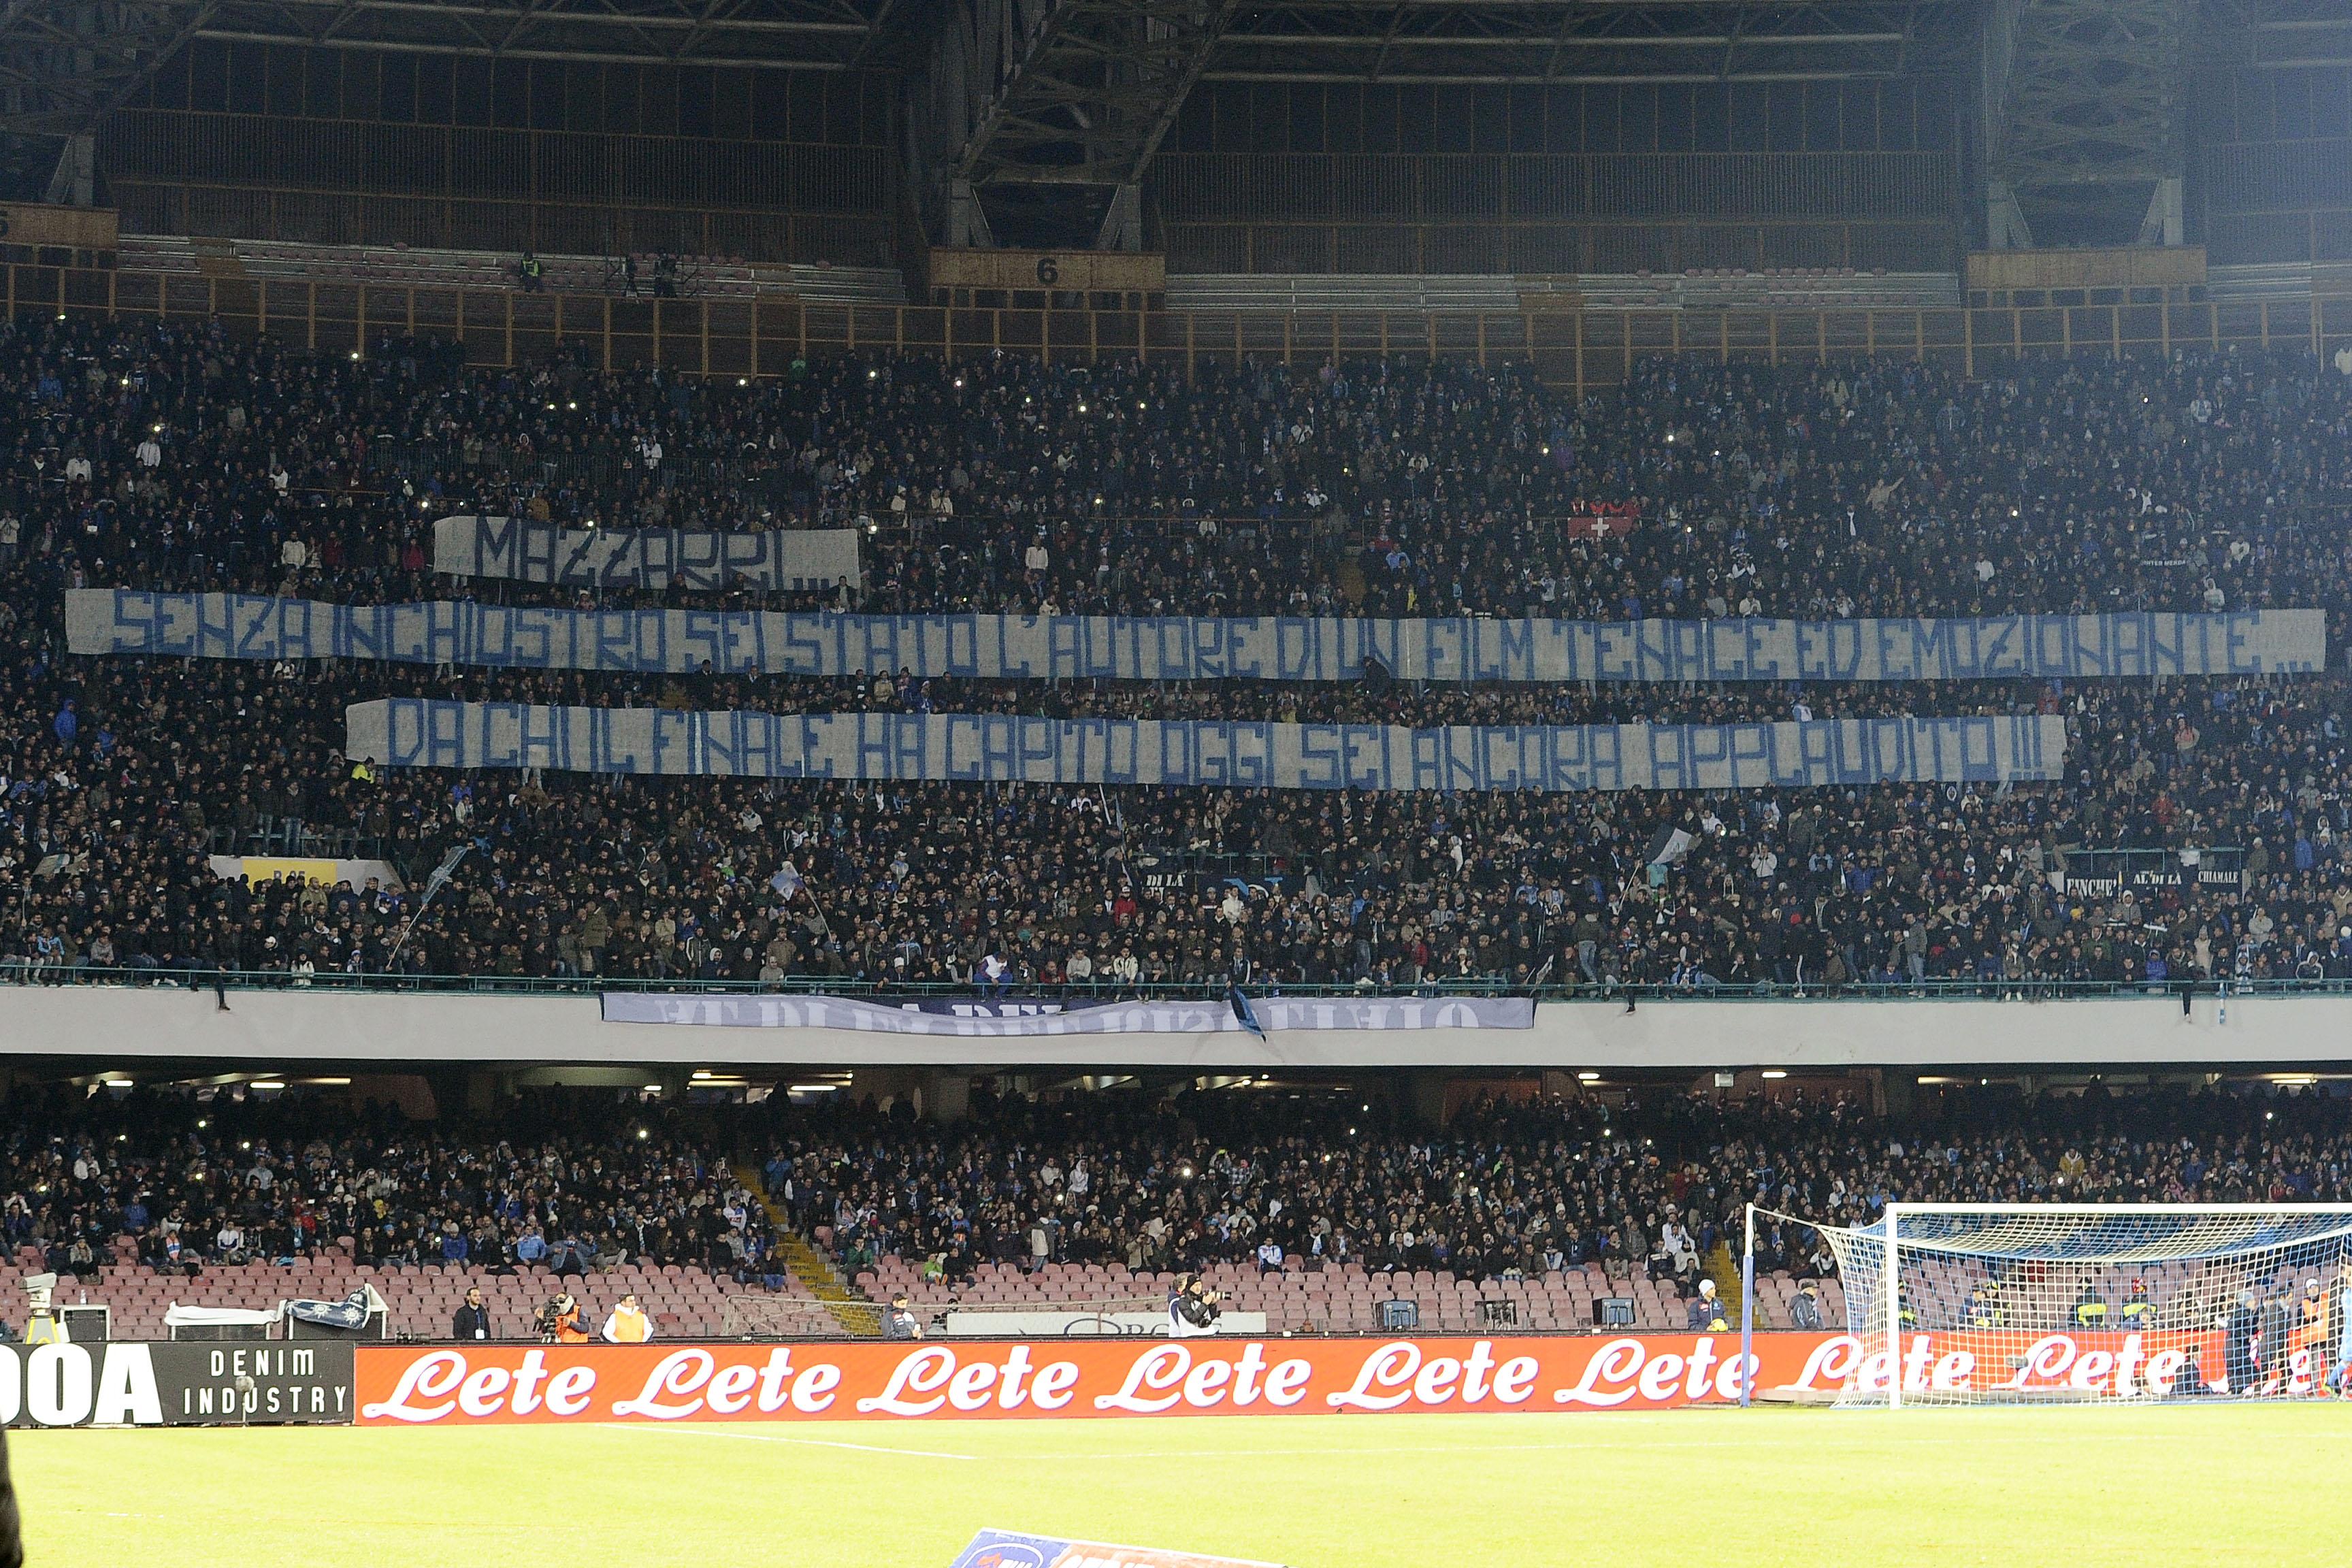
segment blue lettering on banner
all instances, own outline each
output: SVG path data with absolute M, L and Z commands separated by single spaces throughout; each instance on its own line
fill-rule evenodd
M 597 709 L 393 698 L 348 709 L 346 754 L 403 767 L 537 767 L 609 773 L 924 780 L 1444 792 L 1791 788 L 1905 782 L 1989 783 L 2063 776 L 2065 725 L 2059 716 L 1907 718 L 1735 725 L 1406 727 L 1234 721 L 1069 721 L 1003 715 L 808 714 Z
M 969 615 L 888 616 L 698 610 L 583 611 L 450 603 L 351 606 L 261 596 L 73 590 L 65 596 L 70 652 L 270 660 L 335 657 L 391 662 L 620 672 L 864 676 L 908 671 L 921 679 L 1346 681 L 1360 678 L 1366 655 L 1377 655 L 1398 679 L 1494 682 L 1756 680 L 1895 681 L 1926 679 L 2254 675 L 2316 671 L 2326 665 L 2326 616 L 2319 610 L 2261 610 L 2218 616 L 2152 613 L 1949 620 L 1546 622 L 1542 620 L 1017 616 Z

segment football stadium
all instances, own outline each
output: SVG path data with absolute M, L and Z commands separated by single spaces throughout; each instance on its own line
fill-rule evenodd
M 2315 0 L 9 0 L 0 28 L 0 1568 L 376 1562 L 966 1568 L 1377 1568 L 1461 1563 L 2340 1564 L 2352 1402 L 2352 5 Z

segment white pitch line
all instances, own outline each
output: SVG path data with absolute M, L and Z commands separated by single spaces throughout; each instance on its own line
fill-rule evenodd
M 626 1429 L 671 1431 L 705 1436 L 823 1447 L 871 1453 L 975 1462 L 980 1457 L 967 1454 L 791 1436 L 772 1433 L 739 1431 L 713 1426 L 659 1426 L 635 1423 L 611 1424 Z
M 1131 1459 L 1249 1459 L 1263 1457 L 1299 1457 L 1345 1459 L 1358 1456 L 1441 1455 L 1465 1457 L 1499 1452 L 1609 1450 L 1623 1447 L 1622 1443 L 1597 1436 L 1593 1440 L 1543 1443 L 1357 1447 L 1341 1445 L 1322 1447 L 1262 1448 L 1241 1447 L 1223 1449 L 1148 1450 L 1087 1450 L 1069 1453 L 1033 1451 L 1021 1456 L 1032 1459 L 1118 1461 Z M 1752 1446 L 1744 1439 L 1695 1439 L 1641 1444 L 1642 1448 L 1710 1449 L 1741 1448 Z M 1952 1446 L 1977 1439 L 1954 1436 L 1905 1437 L 1904 1444 L 1931 1447 Z M 1594 1418 L 1597 1423 L 1612 1419 L 1603 1415 Z

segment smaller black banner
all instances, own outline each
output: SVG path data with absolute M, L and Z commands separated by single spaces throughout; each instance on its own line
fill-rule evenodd
M 352 1419 L 355 1363 L 352 1343 L 326 1342 L 213 1342 L 0 1345 L 0 1426 L 22 1426 L 350 1423 Z

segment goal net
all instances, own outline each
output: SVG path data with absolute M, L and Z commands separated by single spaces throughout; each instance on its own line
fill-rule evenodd
M 1853 1352 L 1838 1396 L 1843 1405 L 2305 1397 L 2340 1387 L 2352 1342 L 2352 1205 L 1994 1205 L 1895 1203 L 1879 1224 L 1860 1227 L 1816 1226 L 1835 1255 Z

